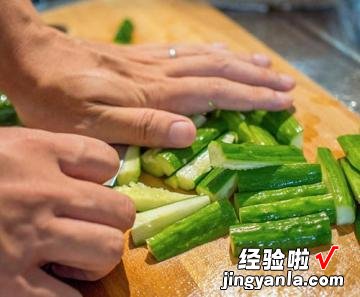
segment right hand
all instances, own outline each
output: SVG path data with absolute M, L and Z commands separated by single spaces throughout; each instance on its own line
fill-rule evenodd
M 108 188 L 102 186 L 101 184 L 115 175 L 119 165 L 118 155 L 111 147 L 100 141 L 81 136 L 58 134 L 20 128 L 0 128 L 0 295 L 0 296 L 23 297 L 80 297 L 80 293 L 45 273 L 40 267 L 47 263 L 52 263 L 52 269 L 55 274 L 62 277 L 84 280 L 96 280 L 110 272 L 120 261 L 124 243 L 123 233 L 132 226 L 135 214 L 134 206 L 129 199 Z

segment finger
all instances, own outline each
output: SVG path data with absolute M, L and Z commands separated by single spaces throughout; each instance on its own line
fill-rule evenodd
M 97 273 L 109 272 L 120 262 L 123 251 L 124 241 L 124 237 L 122 232 L 114 228 L 98 224 L 91 223 L 65 218 L 56 218 L 49 222 L 46 228 L 47 238 L 38 248 L 39 261 L 46 262 L 55 263 Z
M 206 56 L 190 57 L 175 59 L 163 66 L 167 75 L 174 77 L 194 76 L 207 77 L 221 77 L 230 80 L 256 86 L 261 86 L 283 91 L 289 91 L 295 86 L 295 82 L 293 78 L 285 74 L 281 74 L 269 69 L 253 65 L 225 55 L 208 55 Z
M 53 138 L 53 146 L 58 156 L 60 166 L 62 171 L 67 175 L 76 178 L 90 181 L 102 184 L 103 183 L 111 178 L 117 173 L 120 163 L 118 154 L 114 149 L 102 141 L 82 136 L 67 134 L 55 134 Z
M 61 199 L 57 199 L 55 203 L 54 210 L 58 217 L 65 217 L 105 225 L 119 229 L 124 232 L 131 228 L 135 219 L 135 207 L 132 201 L 128 197 L 108 188 L 88 182 L 68 180 L 63 183 L 69 186 L 66 195 L 62 195 Z
M 95 123 L 91 132 L 94 136 L 101 135 L 106 140 L 115 143 L 125 143 L 133 145 L 137 145 L 151 147 L 185 147 L 190 145 L 195 140 L 196 132 L 196 128 L 189 118 L 179 115 L 170 113 L 165 111 L 147 108 L 129 108 L 101 106 L 97 106 L 96 109 L 105 116 L 98 119 Z
M 292 106 L 292 96 L 288 93 L 280 92 L 267 88 L 250 86 L 219 78 L 208 78 L 189 77 L 173 79 L 162 87 L 162 92 L 156 92 L 159 86 L 153 85 L 149 85 L 145 91 L 150 102 L 157 102 L 157 108 L 164 109 L 175 113 L 188 114 L 207 112 L 216 109 L 223 109 L 245 111 L 257 109 L 262 109 L 274 111 L 286 109 Z
M 25 279 L 28 284 L 29 291 L 27 296 L 46 297 L 80 297 L 82 296 L 79 292 L 62 282 L 50 276 L 43 271 L 39 269 L 34 270 L 30 271 L 25 275 Z
M 245 53 L 234 53 L 228 50 L 227 45 L 222 43 L 204 44 L 177 44 L 173 45 L 165 44 L 150 44 L 126 46 L 121 46 L 109 44 L 95 43 L 91 43 L 90 45 L 115 57 L 126 56 L 130 59 L 135 61 L 148 63 L 149 61 L 153 61 L 158 59 L 162 60 L 170 58 L 169 51 L 170 47 L 176 49 L 176 57 L 184 57 L 214 54 L 229 56 L 261 67 L 271 67 L 271 61 L 269 57 L 260 53 L 249 54 Z M 137 56 L 133 54 L 137 52 Z
M 106 275 L 110 272 L 106 270 L 102 272 L 96 272 L 84 270 L 79 269 L 67 266 L 56 264 L 52 264 L 51 267 L 52 272 L 56 274 L 58 277 L 72 279 L 87 281 L 95 281 L 100 279 L 106 276 Z

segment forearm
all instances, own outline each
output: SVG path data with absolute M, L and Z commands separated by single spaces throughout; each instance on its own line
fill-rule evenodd
M 0 19 L 0 89 L 6 91 L 9 87 L 11 78 L 17 75 L 16 71 L 20 66 L 18 65 L 21 57 L 27 46 L 34 38 L 43 26 L 42 22 L 32 4 L 30 0 L 14 0 L 10 1 L 6 0 L 0 0 L 0 4 L 2 15 Z M 16 79 L 20 79 L 18 76 Z

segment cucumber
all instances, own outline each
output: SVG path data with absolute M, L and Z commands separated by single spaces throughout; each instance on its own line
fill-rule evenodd
M 238 257 L 243 248 L 258 248 L 262 249 L 269 248 L 274 249 L 279 248 L 284 251 L 299 248 L 309 248 L 318 246 L 331 244 L 332 237 L 330 221 L 326 213 L 322 212 L 321 213 L 313 214 L 301 217 L 297 217 L 283 220 L 260 223 L 256 223 L 242 224 L 230 227 L 230 233 L 231 249 L 234 256 Z
M 195 189 L 196 185 L 200 182 L 211 169 L 210 161 L 209 156 L 208 149 L 204 148 L 200 154 L 195 157 L 192 161 L 187 164 L 175 173 L 178 183 L 179 187 L 184 190 L 191 190 Z M 236 134 L 233 132 L 228 132 L 220 137 L 219 141 L 230 143 L 234 142 L 236 138 Z
M 354 223 L 355 219 L 355 205 L 350 192 L 343 172 L 340 165 L 337 161 L 333 156 L 331 152 L 328 148 L 318 148 L 317 153 L 317 160 L 321 165 L 323 176 L 324 181 L 328 188 L 330 193 L 332 193 L 335 199 L 335 203 L 337 216 L 336 223 L 338 225 L 350 224 Z
M 351 189 L 354 197 L 357 201 L 359 204 L 360 202 L 360 172 L 355 169 L 350 163 L 347 159 L 344 158 L 339 161 L 344 172 Z
M 229 226 L 236 224 L 238 222 L 236 215 L 232 206 L 228 200 L 221 200 L 204 207 L 193 214 L 169 226 L 159 233 L 147 240 L 148 249 L 159 262 L 184 252 L 192 248 L 216 239 L 229 233 Z
M 11 126 L 20 125 L 20 122 L 14 107 L 13 106 L 6 96 L 6 95 L 0 93 L 0 126 Z
M 116 43 L 123 44 L 130 44 L 132 40 L 134 28 L 134 25 L 131 19 L 124 19 L 119 26 L 115 36 L 114 38 L 114 42 Z
M 236 171 L 233 171 L 228 169 L 218 168 L 213 168 L 210 172 L 197 186 L 195 191 L 200 195 L 208 195 L 211 199 L 213 201 L 224 199 L 228 198 L 235 192 L 237 184 L 237 175 Z
M 161 167 L 158 162 L 157 163 L 156 157 L 161 150 L 162 149 L 148 149 L 141 157 L 141 166 L 144 171 L 156 177 L 160 177 L 164 175 L 164 173 Z
M 243 144 L 229 144 L 216 141 L 212 141 L 209 145 L 209 153 L 211 165 L 215 167 L 221 167 L 236 170 L 257 168 L 269 166 L 304 162 L 306 161 L 301 150 L 292 146 L 278 145 L 265 145 Z
M 253 137 L 252 133 L 245 120 L 245 116 L 241 113 L 240 112 L 232 111 L 221 110 L 220 112 L 219 110 L 219 116 L 225 120 L 230 130 L 235 132 L 237 133 L 239 142 L 253 142 Z
M 210 199 L 206 196 L 197 196 L 192 198 L 170 204 L 157 208 L 140 213 L 137 214 L 134 225 L 131 231 L 133 241 L 135 246 L 143 245 L 147 239 L 155 235 L 161 231 L 166 227 L 188 216 L 197 211 L 206 205 L 210 204 Z
M 360 171 L 360 134 L 357 134 L 353 135 L 345 135 L 338 137 L 338 141 L 340 144 L 345 153 L 347 158 L 352 165 L 353 166 L 358 170 Z
M 220 110 L 220 116 L 227 122 L 229 129 L 237 133 L 240 142 L 245 142 L 262 145 L 273 145 L 278 143 L 273 136 L 269 132 L 262 128 L 256 125 L 249 125 L 246 120 L 246 117 L 242 113 L 234 111 L 230 111 Z
M 129 197 L 134 203 L 137 211 L 145 211 L 165 205 L 188 199 L 193 197 L 196 195 L 180 194 L 182 193 L 171 192 L 162 188 L 156 188 L 147 186 L 141 183 L 129 183 L 131 184 L 113 188 L 117 191 Z
M 190 118 L 196 127 L 197 128 L 201 127 L 207 120 L 206 116 L 205 116 L 201 114 L 194 114 L 196 115 L 192 115 Z
M 165 180 L 164 178 L 164 183 L 168 186 L 174 189 L 179 189 L 179 182 L 177 177 L 176 174 L 175 174 L 171 175 L 172 176 L 166 178 Z
M 360 241 L 360 209 L 358 206 L 356 214 L 355 227 L 355 235 L 358 241 Z
M 160 151 L 161 153 L 161 149 L 149 149 L 142 155 L 141 160 L 141 164 L 144 171 L 156 177 L 160 177 L 164 175 L 164 172 L 156 159 L 156 158 Z M 196 127 L 198 128 L 202 126 L 206 121 L 206 117 L 203 115 L 199 114 L 191 116 L 191 119 Z M 175 179 L 170 179 L 171 184 L 173 184 L 174 180 Z
M 259 126 L 253 125 L 248 125 L 251 132 L 253 136 L 253 143 L 263 145 L 277 145 L 278 143 L 274 137 L 266 130 Z
M 284 144 L 293 145 L 301 149 L 303 145 L 303 128 L 293 115 L 293 114 L 285 110 L 286 111 L 271 112 L 267 112 L 264 116 L 261 125 L 272 133 L 280 143 Z
M 332 225 L 336 222 L 336 213 L 334 201 L 332 194 L 328 194 L 324 195 L 312 196 L 296 198 L 288 200 L 274 202 L 263 204 L 253 205 L 239 208 L 239 219 L 241 223 L 254 223 L 279 220 L 294 217 L 298 217 L 321 212 L 325 212 L 328 216 Z
M 312 164 L 303 163 L 299 164 L 291 164 L 279 166 L 272 166 L 247 170 L 238 170 L 238 192 L 248 192 L 266 190 L 277 189 L 317 183 L 321 182 L 322 178 L 321 168 L 319 164 Z
M 235 209 L 239 209 L 241 207 L 260 204 L 269 203 L 280 201 L 287 200 L 299 197 L 312 196 L 319 195 L 323 195 L 328 193 L 327 186 L 323 183 L 315 183 L 317 184 L 304 185 L 284 188 L 272 190 L 268 190 L 255 192 L 251 192 L 239 193 L 235 194 L 234 202 L 235 204 Z
M 122 185 L 128 184 L 131 182 L 137 182 L 141 174 L 140 153 L 140 147 L 136 146 L 129 146 L 127 149 L 122 165 L 119 172 L 117 176 L 117 184 L 121 186 Z
M 201 128 L 197 129 L 197 135 L 195 141 L 191 146 L 187 148 L 177 149 L 165 149 L 158 153 L 156 160 L 160 166 L 165 175 L 170 176 L 176 171 L 185 165 L 197 155 L 203 148 L 207 146 L 210 141 L 216 138 L 220 135 L 227 130 L 227 126 L 224 120 L 218 119 L 214 119 L 216 120 L 211 120 L 204 124 Z

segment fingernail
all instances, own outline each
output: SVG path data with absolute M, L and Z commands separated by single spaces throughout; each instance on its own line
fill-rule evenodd
M 193 141 L 195 137 L 195 129 L 193 125 L 187 122 L 183 121 L 173 123 L 170 127 L 169 132 L 169 137 L 170 141 L 173 146 L 182 147 L 190 145 Z
M 219 42 L 215 42 L 214 44 L 213 42 L 211 46 L 216 49 L 226 49 L 227 47 L 227 45 L 223 43 Z
M 284 74 L 280 74 L 280 78 L 281 82 L 285 87 L 289 88 L 293 88 L 295 85 L 295 81 L 291 76 Z
M 261 54 L 253 54 L 252 59 L 253 57 L 253 60 L 257 65 L 262 66 L 269 66 L 271 63 L 271 61 L 269 57 L 265 55 Z

